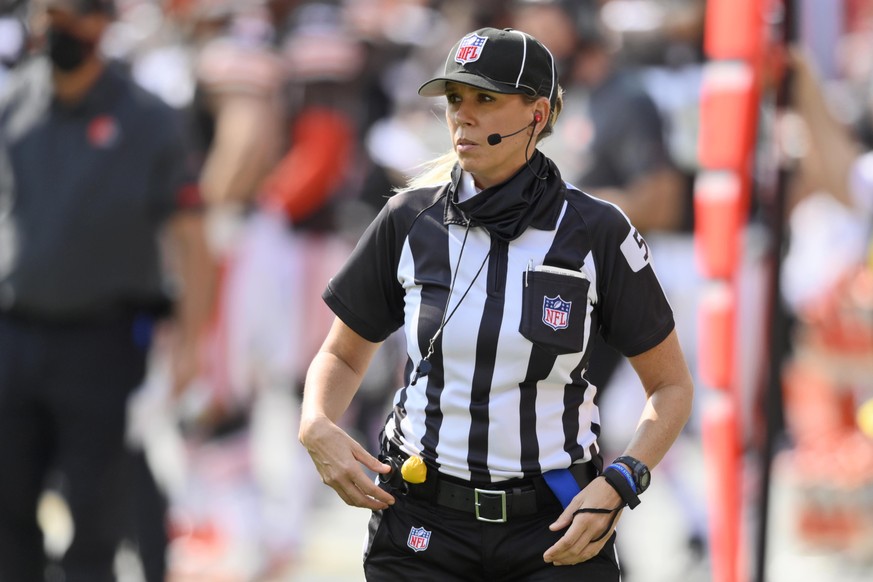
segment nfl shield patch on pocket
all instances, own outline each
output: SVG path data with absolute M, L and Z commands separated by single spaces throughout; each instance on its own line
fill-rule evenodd
M 420 528 L 412 527 L 408 538 L 407 545 L 416 552 L 423 551 L 427 549 L 432 532 L 427 530 L 424 527 Z
M 542 321 L 554 330 L 565 329 L 568 327 L 571 306 L 572 302 L 564 301 L 560 295 L 553 297 L 544 297 L 543 304 L 543 316 Z

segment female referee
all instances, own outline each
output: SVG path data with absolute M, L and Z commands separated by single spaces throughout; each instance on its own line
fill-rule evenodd
M 694 388 L 675 333 L 672 313 L 653 270 L 645 241 L 619 209 L 564 182 L 557 167 L 535 147 L 552 129 L 563 105 L 553 57 L 543 44 L 521 30 L 484 28 L 462 37 L 449 52 L 443 74 L 420 87 L 421 96 L 443 96 L 453 149 L 389 200 L 323 295 L 337 317 L 306 378 L 300 436 L 323 480 L 349 505 L 372 509 L 363 569 L 368 581 L 618 581 L 621 575 L 614 548 L 614 529 L 624 507 L 635 508 L 650 482 L 650 471 L 665 455 L 689 417 Z M 648 396 L 635 434 L 620 457 L 605 464 L 598 449 L 599 421 L 596 387 L 585 380 L 592 335 L 598 334 L 629 358 Z M 380 343 L 402 326 L 408 355 L 404 384 L 397 392 L 382 435 L 382 449 L 374 457 L 337 425 Z M 365 470 L 379 474 L 374 483 Z

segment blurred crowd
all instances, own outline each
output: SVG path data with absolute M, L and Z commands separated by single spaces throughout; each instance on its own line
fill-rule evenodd
M 99 49 L 126 68 L 138 83 L 180 112 L 193 160 L 216 279 L 215 304 L 201 341 L 198 374 L 177 395 L 169 388 L 168 346 L 155 342 L 146 380 L 131 399 L 128 433 L 130 447 L 144 452 L 158 486 L 145 494 L 165 499 L 166 512 L 150 516 L 167 525 L 165 533 L 132 535 L 129 550 L 157 580 L 269 580 L 293 573 L 321 484 L 296 439 L 297 406 L 305 370 L 333 319 L 319 295 L 389 195 L 430 159 L 449 149 L 440 101 L 420 98 L 415 90 L 438 69 L 453 40 L 482 26 L 520 28 L 542 40 L 554 54 L 566 96 L 561 121 L 541 149 L 558 162 L 568 182 L 619 205 L 645 234 L 670 301 L 689 362 L 695 369 L 697 300 L 702 282 L 694 267 L 693 208 L 700 88 L 705 63 L 703 44 L 705 0 L 116 0 L 114 20 Z M 802 330 L 835 321 L 822 313 L 849 278 L 863 273 L 873 214 L 873 4 L 870 0 L 801 0 L 800 44 L 791 58 L 796 67 L 795 110 L 780 123 L 786 165 L 792 168 L 791 243 L 785 266 L 784 297 Z M 401 337 L 386 341 L 346 420 L 371 450 L 406 361 Z M 685 521 L 680 536 L 692 561 L 704 562 L 707 548 L 706 502 L 678 474 L 684 447 L 699 447 L 697 416 L 662 471 Z M 635 390 L 622 358 L 605 352 L 591 372 L 614 433 L 602 436 L 605 446 L 620 452 L 633 428 L 623 413 Z M 30 26 L 34 2 L 1 0 L 0 12 L 0 86 L 41 47 Z M 836 168 L 821 150 L 852 154 Z M 853 307 L 870 315 L 869 294 Z

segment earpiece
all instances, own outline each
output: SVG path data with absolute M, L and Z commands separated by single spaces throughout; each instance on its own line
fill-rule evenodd
M 542 116 L 540 112 L 535 112 L 534 117 L 534 122 L 538 124 L 542 119 Z

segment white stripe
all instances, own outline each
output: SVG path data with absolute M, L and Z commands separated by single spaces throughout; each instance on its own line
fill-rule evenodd
M 527 49 L 526 45 L 527 41 L 527 38 L 525 34 L 516 30 L 511 31 L 514 32 L 522 36 L 523 42 L 523 54 L 522 61 L 519 74 L 515 86 L 518 89 L 520 85 L 520 79 L 523 74 L 526 63 L 526 55 Z
M 547 47 L 543 44 L 543 46 L 550 58 L 551 62 L 551 84 L 549 96 L 549 101 L 551 105 L 556 83 L 556 71 L 554 57 Z M 527 49 L 526 45 L 527 41 L 527 36 L 523 33 L 514 29 L 513 32 L 521 35 L 524 40 L 524 45 L 523 56 L 520 71 L 516 82 L 515 87 L 519 89 L 521 76 L 522 76 L 526 65 L 526 55 Z
M 550 107 L 552 102 L 552 97 L 554 93 L 556 82 L 556 72 L 554 58 L 552 54 L 547 47 L 543 46 L 549 55 L 551 60 L 551 85 L 549 97 Z
M 405 332 L 408 358 L 414 363 L 418 363 L 426 352 L 427 346 L 420 346 L 418 340 L 418 325 L 420 317 L 421 301 L 421 287 L 415 284 L 415 264 L 408 238 L 404 242 L 398 266 L 398 281 L 406 291 L 405 304 Z M 408 416 L 401 422 L 401 429 L 411 449 L 410 453 L 418 453 L 423 449 L 420 440 L 410 441 L 411 435 L 425 435 L 424 415 L 422 412 L 426 405 L 425 389 L 427 377 L 419 380 L 422 390 L 411 389 L 407 391 L 407 400 L 405 404 L 407 411 L 411 410 L 415 413 Z M 388 423 L 388 427 L 393 435 L 395 429 L 393 417 Z M 400 391 L 394 397 L 394 404 L 399 403 Z

